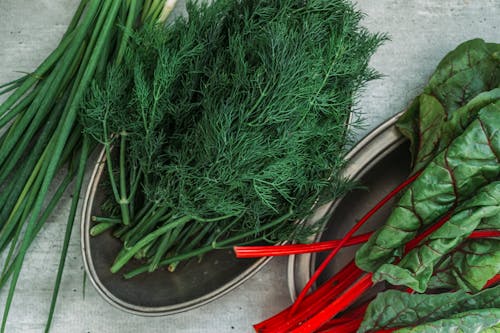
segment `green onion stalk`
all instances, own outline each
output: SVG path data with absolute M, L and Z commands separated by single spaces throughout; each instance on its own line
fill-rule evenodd
M 45 331 L 50 329 L 62 275 L 71 232 L 76 214 L 86 166 L 91 152 L 97 145 L 82 132 L 78 119 L 81 103 L 93 81 L 100 81 L 108 65 L 122 62 L 131 31 L 145 24 L 164 23 L 175 5 L 175 0 L 82 0 L 58 46 L 38 67 L 34 72 L 0 86 L 0 95 L 11 93 L 0 106 L 0 204 L 0 249 L 5 256 L 0 277 L 0 288 L 4 288 L 10 281 L 0 332 L 5 332 L 9 312 L 26 252 L 48 219 L 71 182 L 75 182 L 74 193 L 68 218 L 58 270 Z M 55 182 L 55 176 L 59 173 L 64 173 L 63 182 Z

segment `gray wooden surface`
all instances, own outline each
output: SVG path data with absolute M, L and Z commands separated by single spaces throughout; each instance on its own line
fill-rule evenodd
M 359 100 L 359 108 L 366 118 L 365 128 L 358 133 L 359 138 L 392 115 L 404 109 L 413 97 L 418 94 L 440 59 L 459 43 L 471 38 L 481 37 L 489 41 L 500 42 L 500 0 L 357 0 L 359 6 L 367 15 L 363 23 L 372 30 L 388 32 L 392 38 L 374 56 L 371 64 L 386 77 L 368 85 Z M 83 269 L 80 251 L 78 222 L 75 226 L 52 332 L 179 332 L 183 333 L 206 332 L 251 332 L 251 324 L 261 321 L 289 304 L 290 300 L 286 285 L 286 259 L 282 258 L 274 260 L 250 280 L 226 296 L 202 307 L 186 313 L 160 318 L 143 318 L 123 313 L 104 302 L 89 283 L 83 288 Z M 57 44 L 77 5 L 78 0 L 0 0 L 0 83 L 19 77 L 17 71 L 29 72 L 34 69 Z M 8 326 L 7 332 L 42 332 L 46 317 L 69 205 L 69 195 L 66 195 L 53 217 L 32 246 L 24 264 L 24 270 L 19 282 Z M 0 294 L 0 315 L 6 294 L 4 289 Z M 184 2 L 180 1 L 178 10 L 182 10 Z

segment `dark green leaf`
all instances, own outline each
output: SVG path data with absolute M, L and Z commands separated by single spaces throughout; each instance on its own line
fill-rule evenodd
M 402 115 L 397 124 L 400 131 L 410 140 L 414 171 L 422 169 L 457 136 L 461 133 L 464 129 L 476 116 L 479 110 L 489 104 L 499 100 L 500 96 L 500 83 L 500 44 L 486 43 L 480 39 L 474 39 L 460 45 L 443 59 L 435 71 L 423 93 L 415 99 L 409 109 Z
M 376 232 L 356 253 L 356 262 L 359 267 L 368 271 L 375 271 L 383 264 L 392 262 L 395 258 L 401 255 L 405 244 L 415 237 L 417 233 L 427 226 L 435 222 L 451 209 L 457 207 L 460 203 L 476 193 L 480 188 L 498 178 L 500 174 L 500 165 L 499 161 L 500 151 L 500 119 L 497 109 L 485 108 L 479 114 L 477 118 L 466 129 L 463 134 L 458 137 L 428 165 L 420 176 L 404 193 L 384 225 L 380 228 Z
M 433 273 L 435 265 L 472 233 L 476 229 L 483 229 L 482 224 L 487 225 L 496 229 L 500 229 L 500 182 L 493 182 L 480 189 L 475 196 L 460 205 L 448 222 L 430 235 L 417 247 L 405 255 L 398 264 L 384 264 L 374 273 L 374 280 L 378 281 L 385 280 L 394 285 L 405 285 L 418 292 L 424 292 L 427 288 L 427 284 Z M 492 258 L 499 259 L 494 267 L 490 267 L 494 262 L 489 265 L 479 265 L 469 271 L 461 269 L 462 276 L 467 280 L 467 275 L 474 274 L 469 280 L 474 280 L 476 289 L 481 289 L 482 285 L 478 285 L 476 276 L 481 277 L 480 281 L 485 282 L 500 270 L 500 258 Z M 482 258 L 471 256 L 466 260 L 467 264 L 477 263 L 479 259 L 484 262 L 484 252 L 473 251 Z M 457 265 L 459 261 L 455 253 L 452 260 Z
M 465 42 L 460 45 L 453 51 L 443 58 L 429 82 L 428 86 L 424 89 L 424 93 L 431 94 L 435 96 L 441 103 L 448 115 L 463 106 L 469 101 L 480 93 L 486 91 L 499 87 L 500 81 L 500 44 L 492 43 L 487 43 L 480 39 L 474 39 Z
M 386 291 L 378 294 L 376 298 L 371 302 L 366 312 L 358 333 L 369 332 L 390 328 L 401 328 L 435 322 L 442 319 L 447 319 L 455 315 L 470 311 L 486 309 L 500 309 L 500 286 L 496 287 L 487 289 L 476 294 L 468 294 L 464 291 L 460 291 L 452 293 L 445 293 L 433 295 L 421 294 L 412 294 L 404 292 L 392 290 Z M 481 322 L 481 318 L 476 318 L 477 322 Z M 488 311 L 484 314 L 488 315 Z
M 468 332 L 497 333 L 500 331 L 500 309 L 490 309 L 474 310 L 456 314 L 447 319 L 443 319 L 414 327 L 399 329 L 394 332 L 399 333 L 470 333 Z
M 447 256 L 436 266 L 435 273 L 429 281 L 428 286 L 431 289 L 439 289 L 443 288 L 450 289 L 461 289 L 475 292 L 482 289 L 487 282 L 496 275 L 500 273 L 500 239 L 472 239 L 466 241 L 456 248 L 451 254 Z M 496 221 L 498 225 L 498 217 Z

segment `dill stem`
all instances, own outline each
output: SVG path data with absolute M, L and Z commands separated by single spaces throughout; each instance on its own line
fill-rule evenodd
M 228 246 L 236 242 L 264 231 L 282 223 L 287 220 L 293 215 L 293 211 L 290 212 L 266 224 L 257 230 L 250 231 L 231 237 L 219 242 L 215 243 L 215 242 L 210 245 L 196 249 L 196 250 L 186 252 L 163 260 L 159 263 L 158 267 L 166 266 L 167 265 L 184 260 L 201 255 L 211 251 L 218 247 Z M 127 279 L 129 279 L 143 273 L 147 272 L 149 267 L 150 266 L 146 265 L 138 268 L 123 275 Z M 262 240 L 262 236 L 252 241 L 258 242 L 256 241 Z M 116 272 L 117 270 L 113 271 L 111 272 Z
M 161 207 L 155 211 L 154 210 L 150 212 L 146 215 L 131 229 L 124 235 L 125 244 L 131 243 L 132 244 L 136 243 L 138 240 L 145 236 L 145 234 L 151 231 L 157 224 L 163 220 L 168 220 L 173 216 L 170 212 L 164 219 L 160 218 L 169 210 L 165 207 Z
M 138 222 L 139 221 L 144 218 L 145 215 L 156 209 L 156 205 L 148 201 L 148 202 L 145 203 L 136 215 L 135 218 Z
M 132 169 L 130 177 L 131 185 L 130 183 L 131 190 L 130 190 L 128 198 L 129 202 L 129 209 L 131 217 L 131 219 L 135 219 L 136 218 L 135 213 L 135 196 L 139 187 L 141 176 L 141 171 L 137 172 L 136 167 L 132 167 Z
M 124 242 L 128 240 L 137 229 L 142 224 L 144 220 L 148 218 L 154 213 L 157 206 L 156 204 L 152 205 L 149 201 L 148 203 L 144 205 L 135 217 L 133 223 L 128 225 L 124 225 L 118 230 L 114 232 L 114 236 L 123 240 Z
M 116 224 L 121 223 L 121 219 L 117 218 L 112 218 L 97 216 L 92 216 L 92 218 L 91 218 L 93 222 L 102 223 L 111 223 Z
M 105 144 L 104 142 L 105 155 L 108 173 L 108 177 L 110 182 L 113 194 L 117 203 L 121 202 L 120 201 L 120 197 L 117 184 L 116 183 L 113 172 L 113 165 L 111 151 L 110 143 L 106 142 Z
M 185 249 L 186 251 L 190 251 L 197 244 L 206 236 L 208 232 L 212 230 L 212 225 L 203 223 L 199 223 L 197 224 L 193 224 L 190 229 L 186 230 L 186 233 L 182 237 L 177 248 L 180 249 Z M 196 235 L 189 243 L 188 242 L 192 236 L 192 235 Z
M 173 221 L 165 225 L 150 233 L 145 237 L 140 240 L 133 246 L 128 250 L 124 248 L 120 254 L 119 254 L 111 268 L 111 272 L 115 273 L 121 269 L 136 253 L 144 247 L 164 234 L 171 229 L 178 226 L 183 224 L 191 220 L 191 216 L 184 216 Z
M 122 220 L 123 224 L 128 225 L 130 224 L 130 216 L 128 207 L 129 203 L 129 199 L 127 194 L 126 181 L 126 132 L 122 132 L 120 135 L 120 147 L 119 168 L 120 190 L 120 198 L 119 202 L 122 214 Z
M 148 271 L 152 272 L 157 269 L 160 262 L 162 258 L 172 245 L 172 244 L 176 239 L 182 230 L 185 225 L 180 225 L 168 233 L 164 235 L 159 244 L 159 246 L 151 261 Z
M 122 224 L 121 226 L 116 228 L 113 232 L 113 236 L 122 240 L 122 242 L 125 240 L 123 236 L 126 233 L 130 230 L 131 226 L 131 225 L 126 226 Z
M 115 226 L 116 226 L 116 223 L 110 222 L 102 222 L 93 226 L 90 230 L 90 235 L 92 236 L 96 236 L 102 233 Z
M 188 232 L 182 239 L 180 243 L 177 247 L 175 253 L 178 254 L 180 249 L 183 249 L 185 253 L 190 251 L 206 237 L 209 232 L 213 231 L 213 225 L 209 224 L 201 223 L 202 228 L 200 232 L 199 228 L 195 230 L 199 232 Z M 177 266 L 180 261 L 175 261 L 167 265 L 173 265 Z M 186 243 L 193 234 L 196 235 L 186 246 Z M 210 241 L 208 246 L 212 247 L 213 241 Z M 158 267 L 161 265 L 159 264 L 156 266 Z

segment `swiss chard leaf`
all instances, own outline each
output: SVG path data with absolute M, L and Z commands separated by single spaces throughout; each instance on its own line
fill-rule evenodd
M 446 255 L 454 249 L 476 229 L 480 228 L 483 223 L 495 229 L 500 229 L 500 182 L 498 181 L 487 185 L 480 189 L 476 195 L 459 206 L 450 220 L 429 236 L 417 247 L 405 255 L 398 264 L 384 264 L 374 273 L 374 280 L 378 281 L 385 280 L 394 285 L 405 285 L 419 292 L 424 292 L 427 288 L 427 284 L 433 273 L 435 265 Z M 500 268 L 500 257 L 495 267 L 490 267 L 493 263 L 485 266 L 481 265 L 476 269 L 461 271 L 466 277 L 470 274 L 475 274 L 470 279 L 476 289 L 480 289 L 487 279 L 498 272 Z M 472 255 L 464 262 L 469 263 L 484 259 Z M 485 250 L 484 246 L 479 250 Z M 457 264 L 457 260 L 452 261 Z M 478 282 L 483 283 L 478 286 Z
M 480 332 L 484 333 L 489 332 L 491 333 L 500 331 L 500 309 L 495 309 L 491 308 L 489 309 L 474 310 L 456 314 L 447 319 L 442 319 L 437 321 L 424 324 L 413 327 L 399 329 L 394 332 L 398 333 L 457 333 Z
M 475 97 L 467 104 L 454 112 L 443 125 L 441 129 L 441 136 L 438 150 L 440 151 L 446 147 L 451 141 L 462 133 L 465 129 L 477 116 L 478 112 L 484 108 L 493 109 L 500 113 L 500 88 L 495 88 L 495 89 L 481 93 Z
M 500 44 L 492 43 L 487 43 L 480 39 L 475 39 L 464 42 L 442 59 L 430 80 L 428 86 L 424 89 L 424 93 L 432 94 L 438 98 L 448 114 L 461 107 L 478 94 L 485 91 L 498 87 L 500 80 Z
M 435 268 L 435 273 L 431 278 L 428 284 L 428 289 L 439 289 L 443 288 L 450 289 L 461 289 L 475 292 L 482 289 L 487 282 L 496 275 L 500 273 L 500 239 L 472 239 L 466 241 L 459 246 L 449 255 L 445 257 Z
M 484 310 L 488 310 L 483 313 L 477 313 L 481 318 L 476 317 L 476 321 L 481 322 L 484 317 L 485 321 L 490 315 L 489 309 L 500 309 L 500 286 L 487 289 L 476 294 L 468 294 L 464 291 L 459 291 L 451 293 L 445 293 L 433 295 L 423 294 L 414 294 L 393 290 L 386 291 L 378 294 L 368 307 L 358 333 L 371 332 L 383 329 L 394 328 L 402 328 L 435 322 L 439 320 L 453 318 L 456 314 L 460 318 L 460 313 L 465 313 L 469 311 Z
M 498 100 L 499 91 L 495 91 L 490 95 L 481 95 L 488 91 L 500 87 L 500 44 L 486 43 L 480 39 L 475 39 L 463 43 L 450 53 L 441 61 L 423 93 L 415 99 L 405 114 L 398 120 L 397 127 L 410 140 L 414 171 L 422 169 L 441 151 L 446 147 L 457 134 L 475 118 L 478 110 L 488 104 Z M 469 107 L 465 106 L 474 101 Z
M 463 134 L 458 137 L 428 165 L 419 177 L 405 192 L 385 223 L 356 253 L 356 264 L 361 268 L 367 271 L 375 271 L 383 264 L 392 262 L 396 257 L 401 256 L 405 244 L 415 237 L 417 233 L 473 195 L 482 187 L 498 178 L 500 174 L 500 165 L 499 161 L 500 151 L 500 119 L 497 109 L 483 108 L 477 118 L 466 129 Z

